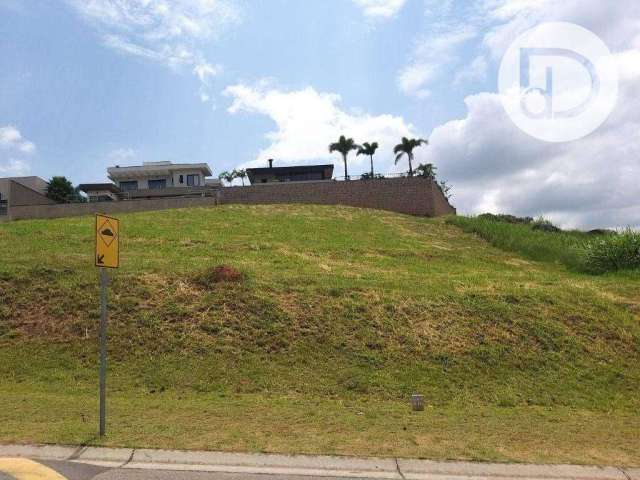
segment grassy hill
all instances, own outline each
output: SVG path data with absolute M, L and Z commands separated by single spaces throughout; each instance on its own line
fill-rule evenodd
M 121 269 L 114 273 L 110 294 L 109 436 L 96 440 L 98 283 L 93 261 L 92 217 L 22 222 L 0 224 L 0 441 L 55 442 L 233 450 L 386 455 L 528 461 L 640 464 L 640 274 L 628 272 L 598 276 L 582 275 L 557 264 L 535 262 L 498 249 L 446 222 L 354 208 L 313 206 L 227 206 L 210 209 L 193 209 L 121 215 Z M 215 281 L 212 268 L 224 264 L 242 273 L 236 281 Z M 407 398 L 414 391 L 426 395 L 427 411 L 412 413 Z

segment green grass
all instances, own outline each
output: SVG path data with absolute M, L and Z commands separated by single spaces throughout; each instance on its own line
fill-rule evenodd
M 588 245 L 596 236 L 577 231 L 566 231 L 550 233 L 534 229 L 528 224 L 517 224 L 498 221 L 489 218 L 457 216 L 449 218 L 448 223 L 458 226 L 467 232 L 476 234 L 498 248 L 521 255 L 532 260 L 562 264 L 573 270 L 580 271 L 587 271 L 588 267 L 585 256 Z
M 542 219 L 536 221 L 511 217 L 511 221 L 500 220 L 500 216 L 486 214 L 475 217 L 451 217 L 446 221 L 450 224 L 458 226 L 466 232 L 476 234 L 498 248 L 519 254 L 532 260 L 562 264 L 572 270 L 587 273 L 598 274 L 628 270 L 640 270 L 640 232 L 630 229 L 620 232 L 603 231 L 598 233 L 589 233 L 578 231 L 562 231 L 546 220 Z M 535 228 L 547 225 L 558 231 L 549 232 Z
M 227 206 L 215 208 L 132 214 L 121 216 L 121 269 L 114 273 L 110 294 L 110 434 L 105 440 L 95 440 L 98 283 L 93 261 L 92 217 L 0 224 L 0 347 L 0 441 L 33 441 L 233 450 L 414 456 L 494 460 L 640 464 L 637 430 L 640 425 L 640 275 L 633 272 L 593 276 L 577 273 L 560 262 L 539 263 L 498 249 L 446 222 L 354 208 L 310 206 Z M 224 263 L 244 272 L 240 283 L 202 284 L 203 273 Z M 423 392 L 429 406 L 424 414 L 409 412 L 408 395 Z

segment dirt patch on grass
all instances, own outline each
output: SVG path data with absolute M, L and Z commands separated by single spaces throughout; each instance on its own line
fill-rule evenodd
M 196 276 L 195 280 L 197 284 L 205 288 L 209 288 L 213 285 L 221 283 L 242 283 L 245 279 L 245 274 L 234 268 L 228 265 L 220 265 L 205 271 Z

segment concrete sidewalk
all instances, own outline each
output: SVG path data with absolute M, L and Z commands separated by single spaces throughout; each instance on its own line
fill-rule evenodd
M 243 474 L 288 475 L 322 477 L 337 477 L 406 480 L 479 480 L 492 478 L 522 480 L 640 480 L 640 469 L 633 468 L 560 465 L 537 465 L 460 462 L 442 462 L 425 460 L 325 456 L 254 454 L 115 448 L 81 447 L 49 445 L 0 445 L 0 457 L 24 457 L 37 460 L 60 460 L 120 469 L 216 472 Z

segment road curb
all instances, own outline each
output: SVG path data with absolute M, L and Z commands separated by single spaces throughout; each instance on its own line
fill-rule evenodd
M 460 462 L 442 462 L 426 460 L 383 458 L 235 453 L 214 452 L 66 446 L 49 445 L 0 445 L 0 457 L 25 457 L 42 460 L 63 460 L 106 467 L 128 469 L 217 472 L 231 473 L 363 478 L 401 480 L 483 480 L 487 479 L 516 480 L 640 480 L 640 469 L 625 469 L 609 466 L 543 465 Z
M 181 470 L 256 474 L 320 476 L 396 479 L 400 479 L 394 459 L 366 458 L 356 458 L 323 456 L 260 454 L 226 453 L 218 452 L 194 452 L 142 449 L 136 449 L 130 462 L 125 468 Z

